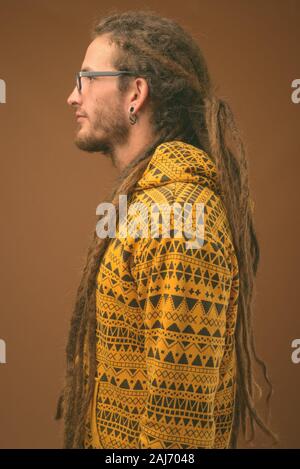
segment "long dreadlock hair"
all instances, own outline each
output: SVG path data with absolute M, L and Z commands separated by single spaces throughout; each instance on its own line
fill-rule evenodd
M 259 247 L 253 223 L 253 208 L 249 191 L 247 161 L 244 146 L 230 107 L 226 101 L 215 96 L 205 60 L 197 42 L 175 21 L 148 10 L 142 11 L 112 12 L 95 24 L 92 34 L 92 39 L 105 33 L 118 48 L 113 61 L 116 70 L 133 70 L 148 82 L 151 110 L 150 121 L 154 129 L 155 141 L 141 154 L 131 161 L 121 173 L 108 200 L 114 204 L 117 216 L 119 212 L 118 206 L 119 194 L 126 194 L 129 200 L 136 184 L 147 167 L 156 147 L 165 141 L 180 140 L 204 150 L 212 159 L 216 165 L 222 199 L 227 213 L 239 266 L 239 289 L 238 312 L 235 334 L 237 365 L 237 384 L 235 405 L 230 443 L 230 448 L 236 448 L 241 425 L 245 440 L 252 442 L 255 435 L 254 426 L 255 422 L 277 445 L 278 437 L 268 426 L 270 414 L 270 400 L 273 390 L 265 364 L 257 355 L 252 322 L 254 283 L 259 261 Z M 95 300 L 96 276 L 103 256 L 111 238 L 100 239 L 94 230 L 77 293 L 66 350 L 66 374 L 64 386 L 57 404 L 56 420 L 64 416 L 64 448 L 82 448 L 87 414 L 94 390 L 96 367 L 96 307 Z M 254 400 L 254 385 L 262 392 L 254 377 L 253 366 L 255 360 L 261 367 L 269 389 L 266 401 L 268 408 L 267 424 L 258 414 Z M 131 77 L 121 76 L 118 82 L 120 92 L 126 92 Z M 86 343 L 88 348 L 88 375 L 85 374 L 84 351 Z M 248 419 L 251 430 L 250 440 L 245 439 Z

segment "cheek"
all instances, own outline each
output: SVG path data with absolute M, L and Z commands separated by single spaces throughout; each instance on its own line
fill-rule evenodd
M 106 103 L 105 99 L 104 99 L 98 95 L 94 97 L 91 94 L 87 107 L 87 112 L 90 119 L 95 119 L 99 113 L 101 113 L 108 107 L 104 104 Z
M 109 119 L 110 115 L 116 112 L 124 114 L 124 107 L 122 99 L 120 99 L 116 91 L 111 89 L 107 89 L 103 88 L 100 95 L 99 90 L 93 90 L 86 99 L 84 104 L 84 108 L 88 116 L 91 121 L 95 121 L 104 116 Z

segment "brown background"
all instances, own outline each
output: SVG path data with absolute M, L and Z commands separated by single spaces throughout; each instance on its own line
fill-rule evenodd
M 98 154 L 91 155 L 79 151 L 73 144 L 75 125 L 73 113 L 66 104 L 67 97 L 73 88 L 75 71 L 80 69 L 86 48 L 90 42 L 89 33 L 93 21 L 113 8 L 126 9 L 150 8 L 177 20 L 195 36 L 207 59 L 208 65 L 219 94 L 230 103 L 247 145 L 253 194 L 255 199 L 257 229 L 262 249 L 262 259 L 258 280 L 255 318 L 256 340 L 259 355 L 266 361 L 274 387 L 272 423 L 281 438 L 280 448 L 300 448 L 299 423 L 300 366 L 291 362 L 291 341 L 300 337 L 298 286 L 299 238 L 298 194 L 299 184 L 299 130 L 300 106 L 291 102 L 291 81 L 300 77 L 299 46 L 300 0 L 204 0 L 166 1 L 161 7 L 159 1 L 27 0 L 0 0 L 0 77 L 7 82 L 7 103 L 0 105 L 1 204 L 1 302 L 0 337 L 7 343 L 7 364 L 0 365 L 1 394 L 0 409 L 0 448 L 53 448 L 61 446 L 61 423 L 53 420 L 57 396 L 60 389 L 64 371 L 66 338 L 73 301 L 88 243 L 88 234 L 94 229 L 96 205 L 108 194 L 117 173 L 108 159 Z M 259 432 L 255 447 L 267 446 L 268 440 Z

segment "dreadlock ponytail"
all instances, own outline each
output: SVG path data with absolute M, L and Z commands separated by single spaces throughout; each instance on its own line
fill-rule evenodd
M 210 145 L 210 153 L 216 164 L 223 200 L 231 229 L 238 262 L 239 274 L 239 293 L 238 314 L 235 332 L 235 340 L 237 356 L 237 378 L 236 401 L 231 439 L 231 447 L 236 448 L 240 424 L 242 426 L 244 438 L 248 442 L 252 442 L 254 437 L 254 421 L 267 434 L 272 438 L 274 444 L 278 443 L 278 436 L 269 429 L 255 409 L 253 385 L 257 388 L 260 397 L 262 392 L 253 375 L 253 356 L 262 369 L 270 390 L 266 400 L 268 408 L 268 422 L 270 413 L 269 402 L 273 389 L 264 362 L 258 357 L 255 346 L 253 326 L 252 322 L 254 287 L 254 281 L 257 271 L 259 259 L 259 247 L 253 223 L 253 204 L 250 197 L 247 162 L 244 146 L 238 130 L 230 107 L 227 102 L 214 96 L 206 101 L 206 120 L 208 137 Z M 247 440 L 246 433 L 247 418 L 249 418 L 251 431 L 251 436 Z

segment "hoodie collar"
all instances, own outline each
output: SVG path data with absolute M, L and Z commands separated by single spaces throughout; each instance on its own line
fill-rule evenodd
M 216 168 L 215 164 L 209 156 L 202 150 L 190 144 L 177 140 L 161 143 L 155 150 L 147 167 L 139 181 L 137 182 L 135 190 L 138 191 L 150 188 L 157 187 L 175 182 L 179 182 L 196 183 L 200 185 L 211 189 L 216 193 L 218 190 L 218 186 Z

